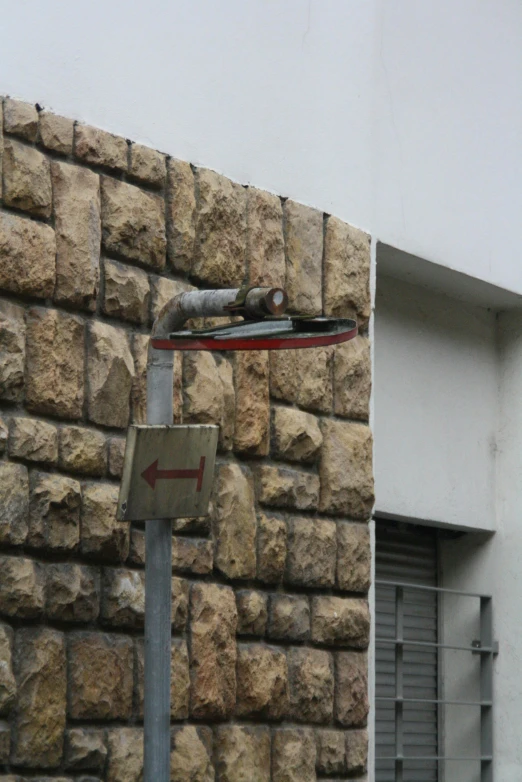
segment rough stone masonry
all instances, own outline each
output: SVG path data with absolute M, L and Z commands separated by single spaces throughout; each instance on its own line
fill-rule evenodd
M 172 782 L 311 782 L 365 777 L 367 757 L 367 651 L 370 625 L 367 597 L 370 578 L 369 519 L 373 503 L 372 442 L 367 420 L 371 379 L 368 328 L 370 313 L 368 236 L 336 218 L 114 136 L 7 97 L 0 102 L 1 211 L 0 228 L 0 776 L 3 782 L 97 782 L 137 782 L 142 779 L 144 548 L 144 525 L 116 522 L 115 509 L 127 424 L 145 421 L 145 361 L 149 329 L 158 310 L 173 295 L 196 286 L 285 285 L 293 308 L 304 313 L 357 317 L 361 335 L 340 347 L 301 352 L 220 354 L 196 353 L 176 357 L 175 422 L 219 423 L 221 430 L 211 518 L 176 521 L 172 545 Z

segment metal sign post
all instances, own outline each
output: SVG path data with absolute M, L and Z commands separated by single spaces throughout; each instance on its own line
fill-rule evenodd
M 170 782 L 170 688 L 172 541 L 172 517 L 206 515 L 212 480 L 218 427 L 172 427 L 173 413 L 172 395 L 174 350 L 262 350 L 315 347 L 340 343 L 356 336 L 357 328 L 355 321 L 320 318 L 283 318 L 288 299 L 282 289 L 252 288 L 186 292 L 175 297 L 162 309 L 153 326 L 147 364 L 147 427 L 130 427 L 118 511 L 119 519 L 146 519 L 144 737 L 144 782 Z M 196 331 L 182 330 L 188 318 L 225 316 L 242 315 L 246 321 L 217 328 Z M 179 439 L 188 438 L 184 448 Z M 198 435 L 188 430 L 201 430 Z

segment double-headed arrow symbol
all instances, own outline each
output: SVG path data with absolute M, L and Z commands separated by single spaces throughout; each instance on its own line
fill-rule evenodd
M 157 459 L 148 467 L 140 474 L 154 491 L 157 480 L 171 479 L 197 479 L 196 491 L 200 492 L 202 487 L 205 464 L 205 457 L 202 455 L 198 469 L 177 469 L 167 470 L 158 468 L 159 459 Z

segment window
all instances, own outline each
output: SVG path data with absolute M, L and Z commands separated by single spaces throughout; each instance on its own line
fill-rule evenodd
M 492 684 L 494 647 L 492 633 L 492 606 L 490 597 L 441 589 L 439 582 L 438 532 L 434 529 L 377 522 L 376 541 L 376 724 L 376 782 L 492 782 Z M 461 720 L 466 732 L 466 740 L 461 742 L 454 729 L 460 722 L 460 709 L 471 711 L 472 719 Z M 476 621 L 469 623 L 469 610 L 460 608 L 462 600 L 472 601 Z M 477 684 L 471 696 L 465 694 L 474 678 Z M 451 725 L 452 736 L 444 736 L 444 725 Z M 476 629 L 477 638 L 467 637 Z M 445 620 L 451 616 L 447 629 Z M 450 751 L 445 755 L 445 745 Z

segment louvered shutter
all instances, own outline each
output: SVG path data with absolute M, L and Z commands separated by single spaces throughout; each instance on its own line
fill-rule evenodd
M 437 543 L 435 533 L 430 530 L 405 532 L 387 524 L 376 522 L 376 581 L 381 580 L 437 587 Z M 436 756 L 438 747 L 438 725 L 437 706 L 433 704 L 410 704 L 404 703 L 404 756 Z M 404 647 L 404 697 L 433 700 L 437 699 L 437 649 Z M 437 643 L 437 597 L 435 593 L 404 589 L 404 638 Z M 380 702 L 376 700 L 376 782 L 395 782 L 395 766 L 393 761 L 379 760 L 379 757 L 395 756 L 395 708 L 392 702 Z M 376 697 L 395 697 L 395 646 L 376 644 Z M 376 584 L 376 637 L 395 638 L 395 589 Z M 411 761 L 404 764 L 404 782 L 437 782 L 437 763 L 433 761 Z

